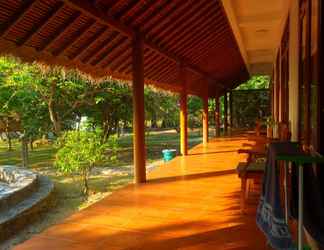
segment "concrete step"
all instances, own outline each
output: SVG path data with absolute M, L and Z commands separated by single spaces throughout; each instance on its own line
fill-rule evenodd
M 48 177 L 42 176 L 38 176 L 37 181 L 37 185 L 36 189 L 22 200 L 11 207 L 5 210 L 1 211 L 0 216 L 0 241 L 5 240 L 28 224 L 33 222 L 39 215 L 41 213 L 51 207 L 55 205 L 55 199 L 53 194 L 54 186 L 52 182 Z

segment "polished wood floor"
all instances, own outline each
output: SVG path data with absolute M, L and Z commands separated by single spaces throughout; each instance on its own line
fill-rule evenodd
M 187 157 L 178 157 L 149 173 L 149 180 L 147 184 L 139 185 L 129 185 L 115 192 L 110 196 L 86 209 L 79 212 L 68 218 L 62 223 L 51 227 L 15 248 L 17 250 L 45 250 L 86 249 L 90 250 L 99 249 L 119 250 L 123 249 L 144 250 L 176 249 L 181 250 L 211 249 L 232 250 L 258 250 L 269 249 L 266 244 L 265 239 L 258 229 L 255 222 L 256 196 L 249 201 L 249 210 L 247 215 L 241 215 L 239 205 L 240 181 L 235 172 L 238 162 L 244 161 L 244 155 L 237 153 L 237 149 L 253 145 L 255 141 L 241 135 L 236 137 L 215 139 L 210 142 L 207 147 L 199 145 L 192 149 Z

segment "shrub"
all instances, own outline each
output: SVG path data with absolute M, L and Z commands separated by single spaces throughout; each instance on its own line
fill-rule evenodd
M 116 135 L 111 135 L 108 139 L 106 144 L 108 149 L 108 157 L 110 161 L 114 162 L 118 162 L 117 152 L 119 148 L 118 139 L 117 135 L 115 134 Z
M 64 173 L 80 175 L 82 177 L 83 185 L 83 195 L 88 196 L 89 188 L 88 181 L 91 170 L 94 166 L 103 160 L 105 148 L 105 144 L 101 144 L 101 134 L 97 131 L 68 131 L 63 134 L 58 140 L 58 149 L 54 165 L 58 168 L 58 170 Z

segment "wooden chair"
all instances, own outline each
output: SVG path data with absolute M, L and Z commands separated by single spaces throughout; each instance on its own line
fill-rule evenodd
M 240 204 L 242 213 L 245 213 L 246 201 L 249 195 L 251 181 L 253 181 L 253 183 L 257 182 L 261 180 L 263 176 L 265 168 L 265 154 L 262 152 L 253 151 L 239 150 L 239 153 L 247 153 L 248 155 L 247 161 L 243 163 L 244 162 L 238 164 L 237 170 L 238 176 L 241 180 L 241 193 Z
M 266 154 L 266 143 L 264 146 L 264 150 L 239 150 L 238 153 L 243 153 L 248 154 L 247 161 L 239 164 L 237 168 L 238 175 L 241 180 L 241 193 L 240 204 L 242 213 L 245 213 L 246 201 L 249 195 L 250 187 L 250 182 L 253 181 L 253 183 L 260 182 L 263 176 L 265 168 Z M 285 123 L 279 123 L 279 141 L 283 141 L 290 140 L 291 135 L 289 131 L 289 126 Z

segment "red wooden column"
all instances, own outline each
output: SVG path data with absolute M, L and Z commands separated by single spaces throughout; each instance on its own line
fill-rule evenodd
M 185 72 L 184 68 L 180 66 L 179 71 L 179 76 L 181 83 L 183 87 L 182 91 L 180 95 L 180 151 L 181 155 L 187 155 L 188 153 L 188 136 L 187 115 L 187 88 Z
M 219 98 L 217 97 L 215 97 L 215 133 L 216 137 L 219 137 L 220 135 L 220 107 Z
M 233 124 L 233 95 L 231 90 L 229 93 L 229 125 L 231 130 L 232 130 Z
M 134 37 L 132 47 L 132 62 L 133 72 L 132 70 L 133 78 L 133 131 L 134 137 L 133 136 L 134 155 L 134 165 L 135 183 L 144 183 L 146 180 L 146 168 L 145 163 L 146 159 L 145 140 L 145 128 L 144 121 L 145 123 L 144 112 L 144 70 L 143 47 L 143 40 L 140 34 L 136 34 Z
M 227 91 L 224 95 L 224 134 L 227 134 L 228 130 L 228 106 Z
M 203 98 L 203 145 L 206 146 L 208 142 L 208 111 L 208 95 L 205 95 Z

